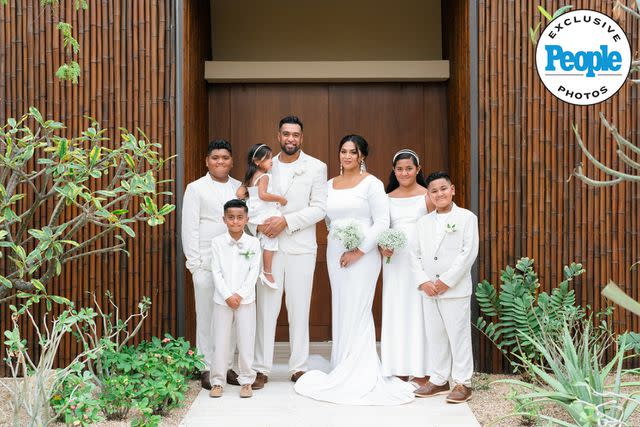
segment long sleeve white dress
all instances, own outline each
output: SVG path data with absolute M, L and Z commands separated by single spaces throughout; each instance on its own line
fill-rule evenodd
M 394 377 L 384 377 L 376 350 L 376 341 L 372 307 L 376 284 L 381 268 L 381 258 L 376 248 L 378 235 L 389 227 L 389 206 L 382 182 L 370 174 L 353 188 L 339 190 L 333 189 L 333 180 L 328 181 L 327 217 L 329 224 L 339 219 L 356 220 L 362 227 L 365 237 L 359 248 L 366 254 L 347 268 L 340 268 L 339 260 L 345 249 L 340 241 L 330 238 L 327 244 L 327 263 L 332 293 L 332 329 L 333 341 L 331 361 L 332 372 L 309 371 L 295 383 L 295 392 L 317 400 L 350 405 L 398 405 L 413 401 L 413 386 Z

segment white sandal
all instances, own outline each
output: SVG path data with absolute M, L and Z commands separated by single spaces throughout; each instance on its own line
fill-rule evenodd
M 263 270 L 260 274 L 259 277 L 263 285 L 267 286 L 273 289 L 279 289 L 278 285 L 275 281 L 271 281 L 266 277 L 265 273 L 267 274 L 271 274 L 273 273 L 268 273 Z

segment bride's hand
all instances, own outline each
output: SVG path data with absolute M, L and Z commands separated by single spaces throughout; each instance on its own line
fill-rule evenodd
M 348 267 L 355 262 L 365 254 L 359 249 L 355 249 L 355 250 L 344 252 L 340 258 L 340 266 L 344 268 Z
M 384 248 L 380 246 L 378 246 L 379 251 L 381 254 L 383 256 L 389 258 L 387 257 L 392 257 L 394 253 L 393 249 Z

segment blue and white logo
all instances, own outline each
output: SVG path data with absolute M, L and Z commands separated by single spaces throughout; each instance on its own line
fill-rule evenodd
M 591 105 L 602 102 L 614 95 L 626 81 L 631 65 L 631 51 L 629 42 L 623 30 L 613 19 L 606 15 L 592 10 L 583 9 L 569 12 L 561 15 L 549 23 L 540 36 L 536 50 L 536 65 L 539 76 L 547 89 L 559 99 L 574 105 Z

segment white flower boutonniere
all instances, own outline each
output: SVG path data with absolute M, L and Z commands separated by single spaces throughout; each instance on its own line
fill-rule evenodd
M 255 256 L 255 252 L 254 252 L 250 250 L 247 250 L 243 252 L 239 252 L 240 255 L 245 257 L 245 259 L 249 260 L 254 254 Z
M 446 230 L 444 230 L 448 233 L 453 233 L 457 231 L 456 224 L 454 223 L 447 223 L 446 226 Z
M 294 174 L 297 176 L 299 176 L 303 174 L 304 172 L 304 168 L 301 166 L 300 166 L 295 169 L 294 170 Z

